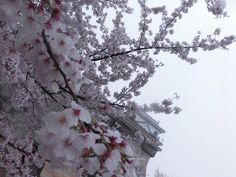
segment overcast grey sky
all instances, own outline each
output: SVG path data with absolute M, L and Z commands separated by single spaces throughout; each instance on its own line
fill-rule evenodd
M 156 157 L 149 161 L 147 173 L 150 177 L 154 176 L 153 171 L 158 167 L 161 172 L 171 177 L 236 177 L 236 159 L 236 102 L 236 46 L 234 43 L 228 51 L 221 50 L 217 50 L 213 52 L 199 52 L 193 55 L 199 59 L 198 63 L 194 65 L 190 65 L 184 62 L 172 55 L 157 55 L 166 65 L 159 70 L 142 91 L 142 95 L 136 99 L 139 103 L 150 103 L 168 97 L 172 97 L 174 92 L 178 92 L 181 97 L 175 104 L 182 107 L 183 111 L 178 115 L 170 115 L 166 116 L 161 114 L 151 116 L 157 120 L 160 120 L 160 125 L 166 130 L 166 134 L 162 135 L 164 142 L 162 147 L 163 151 L 156 154 Z M 226 0 L 228 13 L 230 17 L 218 20 L 212 15 L 207 12 L 204 0 L 200 0 L 184 17 L 175 27 L 175 32 L 174 39 L 185 40 L 191 40 L 198 30 L 202 30 L 203 34 L 211 34 L 217 26 L 222 28 L 222 34 L 236 34 L 236 1 L 232 0 Z M 150 3 L 166 3 L 171 10 L 180 1 L 166 0 L 149 0 Z

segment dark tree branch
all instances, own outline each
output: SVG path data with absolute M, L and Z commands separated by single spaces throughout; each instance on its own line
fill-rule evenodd
M 33 148 L 32 152 L 28 152 L 23 149 L 20 148 L 15 146 L 14 144 L 8 141 L 7 144 L 10 147 L 18 151 L 22 154 L 21 162 L 22 166 L 25 162 L 25 158 L 26 156 L 29 157 L 34 155 L 38 150 L 38 144 L 35 140 L 33 143 Z M 40 177 L 41 172 L 44 166 L 44 165 L 40 168 L 38 168 L 33 162 L 32 164 L 28 166 L 30 167 L 32 171 L 31 172 L 32 175 L 35 176 Z M 6 138 L 2 135 L 0 133 L 0 139 L 3 139 L 1 140 L 6 141 Z M 9 154 L 9 152 L 5 147 L 6 152 L 8 152 Z
M 78 101 L 77 97 L 69 85 L 66 75 L 61 68 L 57 62 L 54 55 L 51 47 L 48 41 L 47 40 L 45 33 L 45 30 L 43 30 L 42 33 L 43 40 L 45 45 L 47 49 L 47 51 L 50 57 L 53 61 L 57 70 L 59 71 L 63 78 L 66 85 L 66 87 L 68 90 L 70 94 L 76 102 Z
M 146 47 L 139 47 L 135 49 L 130 50 L 122 52 L 118 52 L 113 54 L 107 55 L 100 57 L 91 59 L 93 60 L 91 61 L 99 61 L 101 60 L 110 58 L 118 56 L 125 55 L 130 53 L 144 50 L 155 49 L 171 49 L 180 48 L 178 47 L 161 47 L 155 46 L 156 42 L 154 42 L 152 46 Z M 164 31 L 168 30 L 167 29 L 179 15 L 184 9 L 184 7 L 182 7 L 176 15 L 166 24 L 165 28 L 161 31 L 159 36 L 162 36 Z M 193 46 L 191 47 L 182 47 L 185 48 L 193 48 L 197 46 Z M 94 53 L 98 53 L 100 52 L 96 52 Z
M 7 144 L 14 149 L 17 150 L 23 154 L 28 156 L 31 155 L 32 155 L 32 154 L 18 147 L 17 147 L 12 143 L 8 141 Z M 4 140 L 5 142 L 6 140 L 6 138 L 4 136 L 0 134 L 0 138 Z
M 106 59 L 114 57 L 128 54 L 133 52 L 140 51 L 144 50 L 151 49 L 150 47 L 140 47 L 138 48 L 122 52 L 113 53 L 113 54 L 107 55 L 100 57 L 91 59 L 93 60 L 91 61 L 99 61 L 105 59 Z
M 53 101 L 58 103 L 58 101 L 51 95 L 54 93 L 49 92 L 46 88 L 40 85 L 40 83 L 38 83 L 35 79 L 36 85 L 37 83 L 39 87 L 50 97 Z
M 31 92 L 27 87 L 28 86 L 24 85 L 25 90 L 28 92 L 31 98 L 32 104 L 32 108 L 33 118 L 35 115 L 35 104 L 34 100 L 35 100 L 32 93 Z
M 163 35 L 164 31 L 166 31 L 169 26 L 175 21 L 173 20 L 177 20 L 176 19 L 184 9 L 185 7 L 184 5 L 175 16 L 166 24 L 165 28 L 161 31 L 159 36 L 161 37 Z M 156 43 L 156 42 L 157 41 L 153 42 Z
M 175 50 L 179 48 L 188 49 L 203 47 L 204 47 L 203 45 L 199 45 L 197 46 L 185 46 L 181 47 L 177 46 L 179 47 L 172 46 L 174 47 L 168 46 L 153 46 L 145 47 L 141 47 L 134 49 L 126 51 L 114 53 L 112 54 L 103 56 L 96 58 L 90 59 L 93 61 L 98 61 L 111 58 L 114 57 L 120 56 L 128 54 L 139 51 L 154 49 L 170 50 Z

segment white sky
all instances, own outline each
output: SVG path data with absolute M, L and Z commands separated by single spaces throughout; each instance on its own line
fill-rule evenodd
M 196 65 L 190 65 L 173 55 L 157 55 L 166 65 L 159 70 L 142 91 L 142 95 L 136 99 L 140 103 L 149 103 L 169 97 L 172 97 L 176 91 L 182 97 L 175 103 L 184 110 L 178 115 L 170 115 L 166 116 L 162 114 L 152 115 L 156 120 L 160 120 L 160 124 L 167 132 L 163 135 L 164 141 L 162 148 L 162 152 L 158 152 L 155 157 L 149 163 L 147 173 L 149 177 L 154 176 L 153 172 L 158 167 L 161 172 L 171 177 L 235 177 L 236 157 L 236 116 L 236 106 L 235 102 L 236 98 L 236 46 L 234 43 L 228 51 L 221 50 L 217 50 L 213 52 L 199 52 L 193 55 L 200 59 Z M 183 39 L 191 40 L 196 34 L 197 30 L 202 30 L 203 34 L 209 34 L 213 32 L 216 27 L 222 27 L 222 34 L 236 34 L 236 1 L 232 0 L 227 0 L 227 9 L 230 17 L 219 20 L 214 19 L 214 16 L 207 12 L 204 0 L 200 0 L 180 22 L 174 28 L 176 33 L 173 36 L 174 39 L 185 40 Z M 170 9 L 175 7 L 180 1 L 166 0 L 149 0 L 150 3 L 165 3 Z

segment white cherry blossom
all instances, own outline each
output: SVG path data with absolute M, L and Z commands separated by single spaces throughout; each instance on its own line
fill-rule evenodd
M 91 175 L 92 175 L 97 171 L 99 171 L 100 165 L 99 159 L 94 157 L 88 159 L 84 159 L 82 162 L 82 164 L 84 169 Z
M 87 123 L 91 123 L 92 119 L 90 113 L 89 114 L 88 110 L 85 109 L 78 104 L 77 104 L 73 101 L 72 100 L 71 105 L 72 109 L 71 110 L 70 115 L 73 117 L 77 118 L 82 121 Z
M 105 154 L 107 150 L 106 146 L 103 144 L 99 143 L 95 143 L 93 146 L 93 149 L 96 154 L 96 155 L 100 156 Z
M 77 150 L 73 143 L 74 137 L 76 136 L 74 131 L 71 131 L 69 135 L 68 133 L 68 136 L 64 138 L 61 138 L 61 141 L 58 142 L 52 150 L 54 155 L 55 155 L 56 158 L 62 158 L 66 160 L 64 161 L 71 161 L 75 159 L 76 158 L 78 158 L 77 154 Z
M 108 171 L 113 172 L 117 169 L 121 162 L 121 156 L 119 151 L 117 150 L 112 150 L 112 151 L 108 153 L 107 157 L 104 163 L 104 165 L 107 169 Z
M 63 137 L 64 137 L 68 136 L 70 128 L 71 127 L 77 125 L 78 117 L 76 121 L 76 117 L 70 118 L 66 113 L 56 112 L 52 112 L 45 116 L 44 120 L 46 125 L 46 126 L 52 133 L 59 134 Z

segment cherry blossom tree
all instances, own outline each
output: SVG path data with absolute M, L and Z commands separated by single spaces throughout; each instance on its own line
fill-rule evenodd
M 159 171 L 159 170 L 158 168 L 155 172 L 155 177 L 167 177 L 169 176 L 165 175 Z
M 110 116 L 123 117 L 127 118 L 136 111 L 152 111 L 156 113 L 179 113 L 181 109 L 173 104 L 173 99 L 166 99 L 159 103 L 153 103 L 149 105 L 137 105 L 132 98 L 140 94 L 140 88 L 144 87 L 148 80 L 162 64 L 154 58 L 161 52 L 168 52 L 193 65 L 197 60 L 191 57 L 191 53 L 199 50 L 210 51 L 216 49 L 225 49 L 236 40 L 234 36 L 219 37 L 220 29 L 216 29 L 214 33 L 205 37 L 200 34 L 194 37 L 191 44 L 184 41 L 172 41 L 170 37 L 174 32 L 174 26 L 198 0 L 182 0 L 179 5 L 170 15 L 167 11 L 165 6 L 153 7 L 148 7 L 146 0 L 137 0 L 140 6 L 141 14 L 139 25 L 139 38 L 133 38 L 128 35 L 124 21 L 125 17 L 132 13 L 132 8 L 128 6 L 128 0 L 1 0 L 0 5 L 0 131 L 0 167 L 6 172 L 7 176 L 22 177 L 40 176 L 43 167 L 47 165 L 55 169 L 59 169 L 64 173 L 71 173 L 77 176 L 125 176 L 129 177 L 136 176 L 135 171 L 137 160 L 125 137 L 114 127 L 110 127 L 108 123 Z M 206 6 L 209 12 L 218 18 L 227 16 L 225 9 L 226 3 L 222 0 L 206 0 Z M 109 87 L 110 83 L 123 80 L 127 84 L 119 91 L 111 93 Z M 156 32 L 150 30 L 153 15 L 161 16 L 162 22 Z M 113 26 L 107 26 L 107 19 L 111 9 L 114 13 Z

